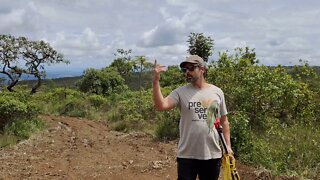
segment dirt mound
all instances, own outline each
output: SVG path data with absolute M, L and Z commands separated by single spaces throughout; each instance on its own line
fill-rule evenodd
M 33 136 L 28 140 L 21 142 L 14 146 L 0 149 L 0 179 L 84 179 L 137 180 L 176 179 L 176 141 L 164 142 L 154 141 L 149 135 L 137 132 L 128 134 L 111 131 L 107 124 L 78 118 L 62 117 L 42 116 L 48 125 L 46 130 Z M 255 179 L 275 179 L 267 174 L 261 177 L 257 171 L 252 168 L 237 163 L 237 167 L 242 179 L 246 180 Z

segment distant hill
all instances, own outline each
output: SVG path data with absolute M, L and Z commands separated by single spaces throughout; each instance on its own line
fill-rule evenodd
M 141 75 L 141 80 L 139 80 L 139 74 L 137 73 L 132 74 L 131 76 L 125 79 L 125 83 L 128 85 L 131 90 L 138 90 L 140 85 L 140 83 L 142 87 L 146 89 L 151 87 L 152 77 L 152 72 L 147 72 L 149 73 L 143 73 L 142 77 Z M 43 85 L 53 85 L 59 87 L 67 87 L 72 88 L 76 87 L 76 82 L 82 78 L 84 76 L 76 76 L 72 77 L 65 77 L 49 79 L 45 79 L 42 81 Z M 20 85 L 25 85 L 32 86 L 38 82 L 35 80 L 23 80 L 18 83 Z
M 76 84 L 76 82 L 82 78 L 82 76 L 77 76 L 73 77 L 67 77 L 57 78 L 49 79 L 45 79 L 42 81 L 43 85 L 49 85 L 51 84 L 60 87 L 67 87 L 74 88 Z M 31 86 L 37 83 L 37 80 L 24 80 L 19 82 L 19 85 L 26 85 Z

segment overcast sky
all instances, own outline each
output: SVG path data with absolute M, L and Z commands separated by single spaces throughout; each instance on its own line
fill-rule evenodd
M 132 56 L 145 55 L 152 63 L 155 58 L 163 65 L 176 65 L 187 56 L 188 45 L 187 40 L 190 32 L 202 33 L 214 39 L 215 46 L 214 54 L 210 59 L 218 59 L 218 52 L 228 50 L 232 52 L 234 48 L 247 46 L 254 49 L 261 64 L 270 65 L 291 65 L 298 64 L 299 59 L 307 60 L 312 65 L 320 65 L 320 0 L 314 0 L 185 0 L 0 0 L 0 34 L 12 34 L 17 37 L 24 36 L 32 40 L 44 40 L 65 56 L 71 63 L 68 67 L 74 69 L 83 70 L 89 67 L 101 68 L 109 65 L 115 58 L 114 54 L 118 48 L 132 49 Z M 67 66 L 54 66 L 63 70 Z

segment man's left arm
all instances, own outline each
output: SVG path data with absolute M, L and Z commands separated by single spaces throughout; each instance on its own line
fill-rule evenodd
M 227 117 L 226 115 L 222 115 L 220 119 L 220 124 L 222 127 L 222 131 L 225 139 L 229 154 L 232 154 L 233 156 L 233 152 L 231 147 L 230 132 L 229 122 Z

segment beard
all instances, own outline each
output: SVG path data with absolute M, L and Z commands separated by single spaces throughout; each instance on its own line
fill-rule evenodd
M 197 81 L 198 79 L 198 77 L 195 77 L 189 74 L 187 74 L 186 77 L 186 81 L 189 83 L 193 83 Z

